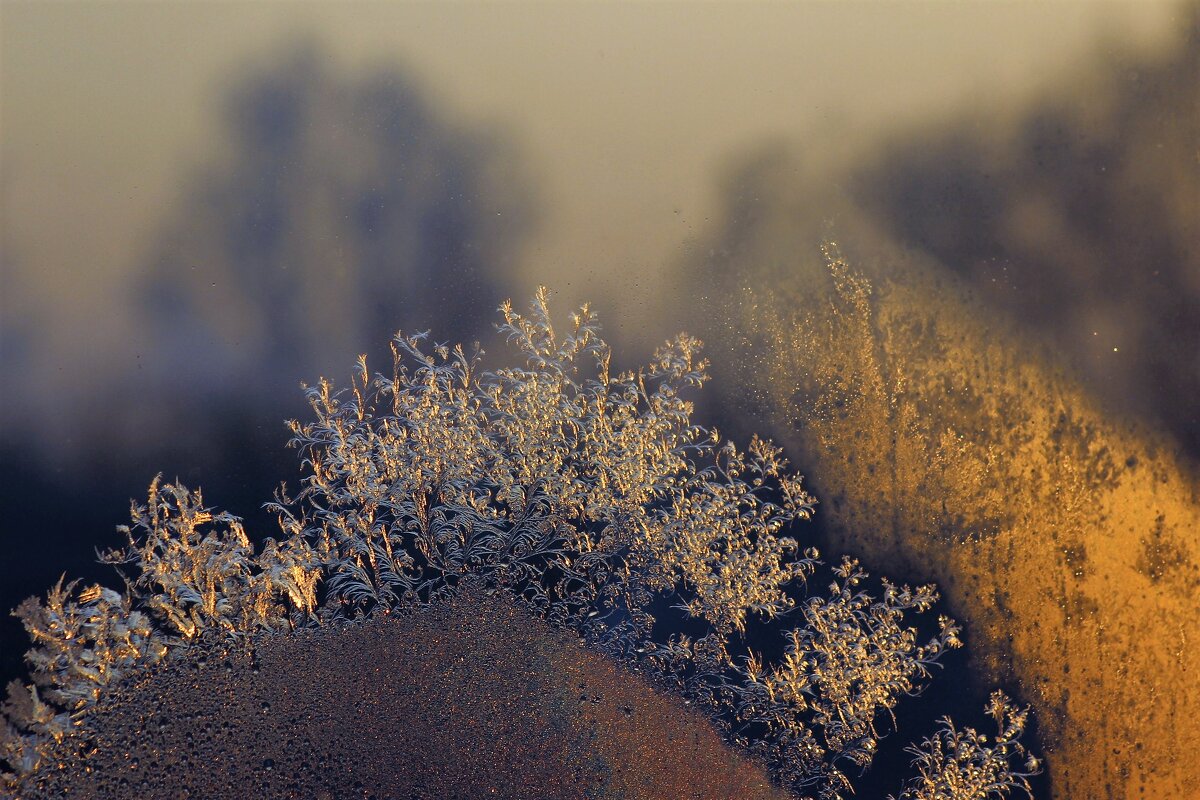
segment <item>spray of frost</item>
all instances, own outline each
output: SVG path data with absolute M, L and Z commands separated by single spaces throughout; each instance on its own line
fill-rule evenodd
M 697 340 L 682 334 L 657 351 L 648 367 L 614 374 L 595 316 L 584 306 L 561 335 L 551 324 L 544 288 L 523 316 L 505 303 L 501 331 L 524 358 L 524 365 L 483 371 L 481 353 L 427 343 L 427 335 L 395 337 L 391 373 L 372 376 L 361 357 L 347 390 L 323 380 L 307 392 L 316 420 L 290 425 L 309 474 L 295 498 L 275 498 L 282 533 L 256 553 L 236 517 L 206 508 L 199 493 L 154 480 L 146 505 L 135 505 L 125 547 L 102 555 L 124 578 L 125 591 L 58 583 L 43 600 L 29 599 L 17 611 L 34 643 L 27 656 L 33 682 L 10 684 L 0 736 L 3 781 L 13 792 L 36 781 L 37 770 L 70 741 L 88 735 L 87 717 L 108 688 L 174 657 L 200 638 L 241 640 L 438 600 L 467 584 L 510 593 L 545 619 L 572 627 L 593 646 L 634 667 L 652 670 L 711 715 L 733 741 L 767 762 L 776 778 L 801 797 L 834 800 L 853 794 L 853 778 L 868 769 L 900 699 L 921 692 L 943 653 L 961 645 L 957 625 L 945 616 L 923 642 L 913 620 L 936 603 L 936 589 L 879 583 L 879 592 L 869 593 L 864 569 L 848 557 L 833 568 L 826 594 L 810 592 L 805 582 L 822 566 L 817 552 L 788 535 L 813 512 L 815 502 L 773 444 L 755 437 L 744 451 L 691 421 L 692 404 L 681 396 L 707 379 Z M 980 800 L 1030 792 L 1028 779 L 1040 766 L 1020 742 L 1028 714 L 997 692 L 988 706 L 1000 733 L 990 738 L 946 719 L 932 736 L 912 747 L 916 776 L 901 789 L 900 800 Z M 752 644 L 772 625 L 785 637 L 781 655 L 766 659 Z

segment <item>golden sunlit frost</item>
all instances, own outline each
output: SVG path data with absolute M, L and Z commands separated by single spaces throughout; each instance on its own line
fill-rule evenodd
M 972 657 L 989 681 L 1018 681 L 1039 714 L 1054 797 L 1187 797 L 1200 792 L 1198 764 L 1184 755 L 1200 745 L 1200 686 L 1192 643 L 1199 640 L 1200 555 L 1194 535 L 1200 526 L 1195 477 L 1175 459 L 1165 439 L 1111 419 L 1033 349 L 1018 350 L 1019 337 L 981 312 L 952 281 L 939 279 L 932 267 L 899 250 L 868 258 L 870 280 L 830 244 L 821 259 L 798 258 L 786 280 L 766 291 L 748 287 L 715 317 L 727 319 L 739 354 L 718 386 L 731 402 L 744 403 L 746 396 L 813 470 L 826 505 L 830 541 L 870 558 L 937 579 L 975 643 Z M 756 264 L 763 241 L 753 235 L 734 258 Z

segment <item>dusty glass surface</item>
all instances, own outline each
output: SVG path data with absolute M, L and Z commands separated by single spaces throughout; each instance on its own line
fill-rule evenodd
M 242 517 L 251 542 L 281 533 L 267 502 L 282 480 L 293 493 L 306 477 L 284 420 L 313 421 L 300 383 L 349 386 L 358 354 L 386 374 L 393 333 L 431 330 L 429 344 L 480 341 L 489 370 L 515 364 L 495 326 L 507 297 L 521 313 L 542 284 L 561 334 L 570 311 L 586 301 L 597 311 L 616 372 L 636 367 L 679 330 L 703 339 L 712 380 L 690 390 L 695 421 L 748 448 L 753 433 L 774 437 L 817 505 L 785 533 L 821 550 L 825 573 L 793 597 L 813 599 L 846 553 L 873 575 L 940 587 L 935 609 L 960 623 L 966 652 L 946 653 L 918 701 L 875 708 L 882 738 L 824 739 L 824 749 L 871 763 L 862 791 L 899 794 L 916 771 L 902 747 L 933 735 L 939 715 L 990 733 L 984 706 L 996 686 L 1033 712 L 1025 742 L 1042 762 L 1031 781 L 1036 796 L 1131 798 L 1200 795 L 1200 770 L 1185 754 L 1200 746 L 1196 607 L 1200 592 L 1200 12 L 1196 3 L 578 3 L 3 3 L 0 9 L 0 600 L 4 612 L 66 577 L 124 588 L 94 552 L 121 546 L 131 498 L 144 503 L 154 475 L 204 491 L 204 501 Z M 18 619 L 0 619 L 0 684 L 23 675 L 27 639 Z M 721 595 L 679 556 L 654 556 L 680 568 L 686 590 Z M 773 628 L 746 646 L 774 658 L 786 649 Z M 738 750 L 770 738 L 750 725 Z M 731 564 L 739 547 L 709 544 Z M 554 656 L 577 670 L 588 655 Z

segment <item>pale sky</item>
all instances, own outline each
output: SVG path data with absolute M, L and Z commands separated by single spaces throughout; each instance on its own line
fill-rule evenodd
M 130 268 L 144 260 L 152 235 L 169 216 L 182 174 L 221 152 L 214 102 L 240 66 L 299 35 L 311 35 L 348 69 L 380 61 L 405 65 L 446 119 L 501 126 L 522 150 L 541 202 L 542 222 L 523 259 L 529 283 L 550 282 L 571 302 L 584 297 L 625 301 L 655 287 L 655 274 L 702 231 L 715 208 L 717 171 L 729 158 L 771 139 L 821 143 L 823 157 L 837 158 L 830 145 L 869 140 L 884 128 L 934 118 L 968 102 L 986 106 L 1050 85 L 1102 42 L 1149 47 L 1173 27 L 1174 4 L 1140 3 L 551 3 L 443 4 L 309 2 L 0 2 L 0 218 L 7 275 L 0 313 L 35 309 L 54 360 L 42 377 L 71 368 L 85 387 L 128 334 L 122 301 Z

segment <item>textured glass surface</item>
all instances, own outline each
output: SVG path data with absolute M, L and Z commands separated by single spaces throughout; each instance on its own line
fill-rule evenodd
M 1002 797 L 1147 798 L 1200 796 L 1200 647 L 1200 7 L 1194 2 L 1002 3 L 132 3 L 8 1 L 0 12 L 0 608 L 0 674 L 10 691 L 0 765 L 27 770 L 41 747 L 48 796 L 82 784 L 113 797 L 249 791 L 268 797 L 678 797 L 695 785 L 716 796 Z M 359 733 L 382 669 L 406 657 L 330 640 L 378 627 L 446 670 L 442 677 L 398 678 L 394 708 Z M 413 760 L 390 789 L 386 770 L 355 775 L 352 742 L 398 729 L 413 726 L 371 758 Z M 261 742 L 249 762 L 219 761 L 223 742 Z M 225 784 L 160 782 L 209 763 Z M 347 702 L 306 721 L 303 706 Z M 225 693 L 198 699 L 200 675 Z

